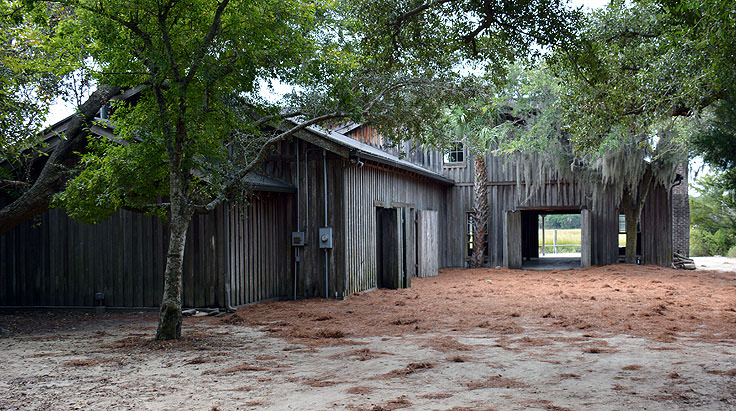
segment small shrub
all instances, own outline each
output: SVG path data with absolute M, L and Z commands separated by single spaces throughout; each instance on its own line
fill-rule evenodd
M 733 246 L 728 250 L 727 257 L 733 258 L 736 258 L 736 246 Z
M 713 249 L 712 235 L 706 231 L 693 227 L 690 231 L 690 256 L 708 256 L 713 255 Z
M 734 243 L 732 234 L 729 230 L 723 229 L 719 229 L 712 235 L 712 239 L 714 246 L 714 253 L 718 255 L 726 255 L 731 247 Z

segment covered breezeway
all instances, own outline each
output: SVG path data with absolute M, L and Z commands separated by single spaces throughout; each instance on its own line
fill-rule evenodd
M 588 209 L 554 207 L 547 208 L 534 208 L 511 211 L 506 211 L 504 225 L 504 266 L 511 268 L 536 269 L 567 269 L 591 266 L 591 215 Z M 539 222 L 544 220 L 545 215 L 580 214 L 580 243 L 571 250 L 564 250 L 571 245 L 556 245 L 552 248 L 553 254 L 546 253 L 544 246 L 540 246 L 540 241 L 545 241 L 544 225 Z

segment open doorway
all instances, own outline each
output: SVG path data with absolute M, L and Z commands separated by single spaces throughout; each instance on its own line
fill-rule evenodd
M 376 226 L 377 230 L 376 235 L 377 279 L 377 288 L 398 288 L 397 279 L 399 276 L 400 265 L 399 260 L 399 244 L 398 221 L 397 223 L 398 214 L 396 209 L 380 207 L 376 209 Z
M 625 262 L 626 244 L 627 240 L 626 225 L 625 215 L 620 213 L 619 217 L 618 242 L 618 262 Z M 640 263 L 641 259 L 641 248 L 642 244 L 641 237 L 641 221 L 637 221 L 637 240 L 636 253 L 637 263 Z
M 568 269 L 581 267 L 581 254 L 583 243 L 581 211 L 568 209 L 554 210 L 528 210 L 522 212 L 522 253 L 523 259 L 522 268 L 527 269 L 547 270 L 552 269 Z
M 415 230 L 412 225 L 413 221 L 411 209 L 406 207 L 394 208 L 376 207 L 376 247 L 377 287 L 393 289 L 410 287 L 411 276 L 416 272 L 416 253 Z

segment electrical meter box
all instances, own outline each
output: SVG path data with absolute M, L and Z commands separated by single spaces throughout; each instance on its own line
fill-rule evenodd
M 319 230 L 319 242 L 320 248 L 329 249 L 333 248 L 333 232 L 332 227 L 320 227 Z
M 303 232 L 292 232 L 291 236 L 292 242 L 292 246 L 296 247 L 300 247 L 305 245 L 306 244 L 305 239 L 305 233 Z

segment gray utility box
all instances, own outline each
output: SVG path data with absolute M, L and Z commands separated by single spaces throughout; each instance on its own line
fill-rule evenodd
M 305 238 L 305 233 L 300 231 L 296 232 L 292 232 L 291 235 L 292 242 L 292 246 L 297 247 L 305 246 L 306 243 Z
M 320 227 L 319 230 L 319 244 L 320 248 L 325 249 L 329 249 L 333 248 L 333 232 L 332 227 Z

